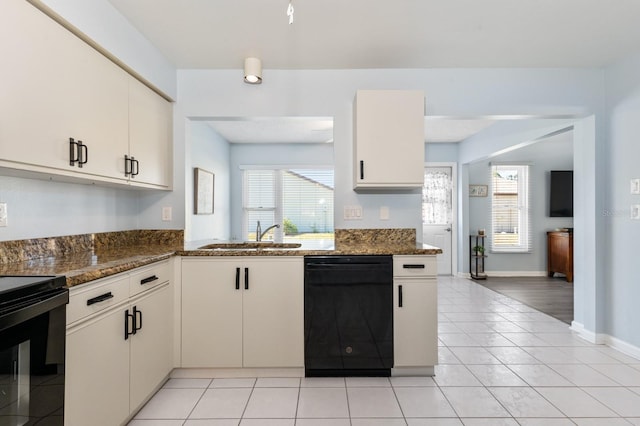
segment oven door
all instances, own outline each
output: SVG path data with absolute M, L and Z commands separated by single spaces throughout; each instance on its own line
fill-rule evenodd
M 65 348 L 65 304 L 54 307 L 49 303 L 46 312 L 39 312 L 42 307 L 27 306 L 3 318 L 4 324 L 11 323 L 10 327 L 3 327 L 0 333 L 0 426 L 16 426 L 42 424 L 63 426 L 64 421 L 64 370 Z M 60 294 L 55 298 L 59 301 L 68 300 L 68 293 Z

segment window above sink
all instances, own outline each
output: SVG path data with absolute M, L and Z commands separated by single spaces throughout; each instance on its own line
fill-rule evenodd
M 304 249 L 324 249 L 334 247 L 334 168 L 282 168 L 246 167 L 243 172 L 243 233 L 242 238 L 248 241 L 256 241 L 257 221 L 261 222 L 261 230 L 265 230 L 276 224 L 281 225 L 272 229 L 262 237 L 263 241 L 273 241 L 279 243 L 300 243 Z

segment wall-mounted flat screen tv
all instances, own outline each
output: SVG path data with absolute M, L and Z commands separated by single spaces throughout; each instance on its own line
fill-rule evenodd
M 550 211 L 549 217 L 573 217 L 573 171 L 550 171 L 550 201 L 549 203 Z

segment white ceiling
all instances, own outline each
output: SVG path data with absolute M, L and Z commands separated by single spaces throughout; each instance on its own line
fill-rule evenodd
M 333 119 L 329 117 L 221 117 L 206 121 L 218 134 L 231 143 L 328 143 L 333 142 Z M 437 117 L 425 117 L 425 142 L 459 142 L 495 123 L 495 119 L 457 119 Z
M 295 10 L 294 24 L 289 25 L 286 14 L 288 0 L 108 0 L 179 69 L 242 69 L 244 57 L 255 56 L 262 60 L 263 69 L 437 68 L 454 67 L 601 67 L 640 50 L 640 0 L 320 0 L 291 0 Z M 269 142 L 274 141 L 325 142 L 333 138 L 328 130 L 319 131 L 317 118 L 284 117 L 272 120 L 265 118 L 222 120 L 209 123 L 231 142 Z M 455 142 L 463 140 L 492 122 L 484 120 L 457 120 L 437 118 L 425 121 L 425 139 L 429 142 Z
M 295 22 L 289 26 L 286 14 L 288 0 L 108 0 L 178 68 L 241 69 L 245 56 L 261 57 L 264 69 L 420 68 L 443 67 L 600 67 L 640 49 L 640 0 L 360 0 L 292 0 L 295 11 Z

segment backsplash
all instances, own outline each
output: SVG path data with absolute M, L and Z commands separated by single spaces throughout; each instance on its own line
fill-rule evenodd
M 62 257 L 74 253 L 100 252 L 100 250 L 122 246 L 137 246 L 150 244 L 182 247 L 184 240 L 184 230 L 132 230 L 124 231 L 41 238 L 0 242 L 0 264 L 13 263 L 52 257 Z
M 335 249 L 342 251 L 353 249 L 360 249 L 363 247 L 383 246 L 388 248 L 405 249 L 415 249 L 416 245 L 416 230 L 407 228 L 397 228 L 393 229 L 335 229 Z

